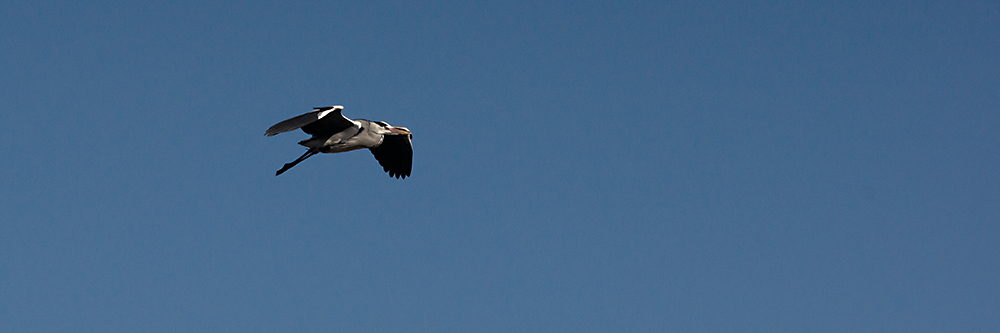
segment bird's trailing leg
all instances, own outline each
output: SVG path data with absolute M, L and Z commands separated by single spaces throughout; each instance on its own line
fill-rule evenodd
M 277 176 L 296 165 L 302 161 L 318 153 L 319 151 L 315 149 L 310 149 L 305 153 L 297 159 L 289 163 L 284 164 L 282 168 L 276 172 L 276 176 Z

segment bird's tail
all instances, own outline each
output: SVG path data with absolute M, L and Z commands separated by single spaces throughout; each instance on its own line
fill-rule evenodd
M 282 168 L 276 172 L 276 176 L 280 175 L 286 171 L 304 160 L 318 153 L 319 151 L 315 149 L 310 149 L 305 153 L 297 159 L 289 163 L 284 164 Z

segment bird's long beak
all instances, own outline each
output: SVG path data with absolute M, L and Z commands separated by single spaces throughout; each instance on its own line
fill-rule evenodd
M 390 126 L 388 129 L 393 132 L 401 134 L 408 134 L 406 135 L 412 134 L 407 128 L 403 127 L 398 127 Z

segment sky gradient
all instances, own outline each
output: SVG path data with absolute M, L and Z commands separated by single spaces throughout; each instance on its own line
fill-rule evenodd
M 927 2 L 923 1 L 444 2 L 2 1 L 0 11 L 0 330 L 7 332 L 319 332 L 537 332 L 1000 332 L 1000 17 L 1000 1 Z M 407 180 L 390 179 L 367 150 L 311 158 L 277 178 L 273 172 L 302 153 L 300 131 L 265 138 L 265 128 L 317 106 L 343 104 L 346 117 L 384 121 L 413 130 L 414 170 Z

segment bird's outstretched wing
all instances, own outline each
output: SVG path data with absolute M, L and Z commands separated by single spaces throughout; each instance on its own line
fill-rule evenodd
M 294 117 L 278 123 L 267 129 L 265 136 L 271 136 L 301 128 L 305 132 L 312 135 L 337 133 L 355 125 L 352 121 L 341 114 L 342 108 L 326 107 L 317 107 L 316 110 Z
M 404 179 L 411 174 L 413 150 L 412 152 L 411 135 L 385 135 L 382 143 L 378 147 L 369 148 L 376 159 L 383 168 L 383 170 L 389 173 L 390 177 L 400 178 Z

